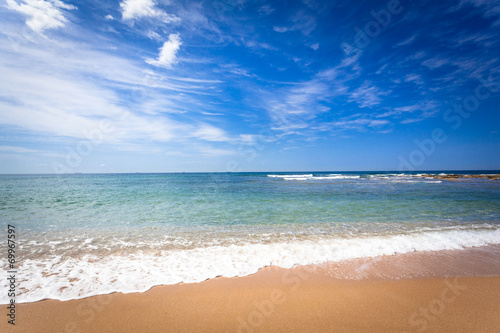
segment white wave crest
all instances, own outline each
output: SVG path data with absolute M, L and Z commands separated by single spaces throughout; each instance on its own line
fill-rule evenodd
M 243 244 L 239 245 L 202 247 L 185 250 L 160 251 L 153 253 L 146 253 L 142 251 L 127 255 L 116 254 L 102 257 L 90 254 L 77 258 L 54 256 L 42 260 L 30 259 L 23 260 L 19 268 L 20 274 L 18 302 L 32 302 L 48 298 L 62 300 L 78 299 L 94 295 L 115 292 L 131 293 L 145 291 L 156 285 L 196 282 L 219 276 L 230 277 L 248 275 L 257 272 L 260 268 L 271 265 L 287 268 L 297 265 L 316 264 L 331 261 L 423 251 L 454 250 L 500 243 L 500 229 L 425 231 L 387 236 L 320 239 L 315 241 L 309 240 L 264 244 Z M 7 293 L 0 295 L 0 303 L 7 304 Z M 7 289 L 7 279 L 2 283 Z

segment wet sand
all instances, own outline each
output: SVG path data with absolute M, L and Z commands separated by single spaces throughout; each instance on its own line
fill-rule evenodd
M 146 292 L 128 294 L 116 293 L 63 302 L 51 300 L 16 305 L 16 326 L 8 325 L 4 313 L 0 331 L 12 332 L 500 332 L 500 275 L 495 264 L 497 253 L 476 249 L 467 251 L 451 251 L 430 255 L 412 254 L 392 256 L 286 269 L 267 267 L 250 276 L 233 278 L 218 278 L 199 283 L 155 287 Z M 390 271 L 402 277 L 396 279 L 389 274 L 381 274 Z M 465 274 L 476 275 L 472 277 L 452 277 Z M 350 274 L 350 279 L 338 278 Z

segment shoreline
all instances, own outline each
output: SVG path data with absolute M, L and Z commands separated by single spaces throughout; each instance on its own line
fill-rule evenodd
M 171 332 L 311 332 L 335 330 L 341 332 L 461 332 L 473 331 L 500 332 L 500 262 L 497 258 L 500 247 L 496 246 L 488 252 L 478 248 L 466 250 L 423 254 L 419 253 L 359 259 L 321 265 L 301 266 L 285 269 L 272 266 L 266 267 L 251 275 L 231 278 L 220 277 L 196 283 L 156 286 L 143 293 L 114 293 L 67 301 L 46 300 L 30 303 L 16 304 L 16 326 L 8 325 L 5 318 L 0 326 L 11 332 L 130 332 L 134 331 Z M 381 272 L 406 273 L 406 277 L 395 278 Z M 349 272 L 353 275 L 349 279 L 337 278 Z
M 130 252 L 102 256 L 91 249 L 100 246 L 101 253 L 107 253 L 103 242 L 90 236 L 84 236 L 62 245 L 66 248 L 61 252 L 72 252 L 67 250 L 71 244 L 81 245 L 72 256 L 60 257 L 54 262 L 50 256 L 20 263 L 19 270 L 23 272 L 19 277 L 20 288 L 17 296 L 19 302 L 32 302 L 44 299 L 55 299 L 64 301 L 113 292 L 144 292 L 157 285 L 171 285 L 179 283 L 197 283 L 219 276 L 229 277 L 244 276 L 256 273 L 259 269 L 271 265 L 287 268 L 291 268 L 295 265 L 319 265 L 329 260 L 335 262 L 349 263 L 351 258 L 379 258 L 382 254 L 390 258 L 398 258 L 407 254 L 415 253 L 414 257 L 419 266 L 413 267 L 404 264 L 406 271 L 399 268 L 380 268 L 379 276 L 394 272 L 395 276 L 408 277 L 407 271 L 417 270 L 412 275 L 419 276 L 441 269 L 440 265 L 432 269 L 425 269 L 425 265 L 435 261 L 440 254 L 459 249 L 460 254 L 480 251 L 478 255 L 460 264 L 463 269 L 450 269 L 442 274 L 454 275 L 469 271 L 481 273 L 481 268 L 469 264 L 489 258 L 483 267 L 492 266 L 498 268 L 493 273 L 500 273 L 500 265 L 488 252 L 495 252 L 500 258 L 500 245 L 485 246 L 488 244 L 496 244 L 500 238 L 500 228 L 484 228 L 480 226 L 476 229 L 431 231 L 400 233 L 387 236 L 321 239 L 314 241 L 308 239 L 261 244 L 251 244 L 210 246 L 184 250 L 164 250 L 162 241 L 144 243 L 137 248 L 141 241 L 135 241 L 128 245 Z M 339 278 L 352 278 L 354 273 L 348 271 L 335 273 Z M 39 251 L 49 248 L 32 246 L 30 251 Z M 9 302 L 3 294 L 0 298 L 0 303 Z M 480 246 L 475 250 L 469 250 L 475 246 Z M 173 238 L 174 242 L 182 238 Z

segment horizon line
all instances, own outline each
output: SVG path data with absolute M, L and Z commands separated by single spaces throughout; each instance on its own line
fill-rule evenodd
M 500 169 L 423 169 L 421 170 L 408 170 L 404 171 L 398 170 L 322 170 L 309 170 L 301 171 L 297 170 L 283 171 L 285 170 L 277 171 L 243 171 L 239 172 L 225 171 L 173 171 L 143 172 L 85 172 L 63 173 L 0 173 L 0 176 L 31 175 L 51 175 L 55 176 L 72 175 L 117 175 L 121 174 L 125 175 L 134 174 L 199 174 L 203 173 L 224 174 L 233 174 L 256 173 L 290 173 L 294 172 L 299 173 L 307 173 L 305 172 L 314 173 L 339 172 L 358 173 L 371 173 L 375 172 L 390 173 L 402 173 L 429 172 L 442 172 L 446 171 L 451 172 L 470 172 L 489 171 L 487 172 L 495 171 L 500 173 Z

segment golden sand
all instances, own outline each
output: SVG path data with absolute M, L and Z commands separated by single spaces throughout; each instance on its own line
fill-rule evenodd
M 474 277 L 448 278 L 436 277 L 401 279 L 376 278 L 376 268 L 389 269 L 396 264 L 389 256 L 372 262 L 369 266 L 375 269 L 361 280 L 342 280 L 331 276 L 342 264 L 297 267 L 288 270 L 274 267 L 264 268 L 252 276 L 232 278 L 218 278 L 199 283 L 155 287 L 146 292 L 128 294 L 116 293 L 63 302 L 50 300 L 18 305 L 15 329 L 4 317 L 1 324 L 1 332 L 250 332 L 496 332 L 500 332 L 500 277 Z M 367 260 L 358 264 L 356 269 L 366 268 Z M 402 260 L 413 260 L 410 254 Z

